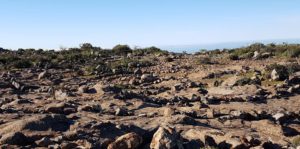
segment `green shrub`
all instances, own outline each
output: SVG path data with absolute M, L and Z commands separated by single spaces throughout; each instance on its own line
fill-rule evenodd
M 300 146 L 300 136 L 296 136 L 292 141 L 293 142 L 291 142 L 294 147 Z
M 174 61 L 174 59 L 170 57 L 165 57 L 164 60 L 166 62 L 170 62 Z
M 221 54 L 223 53 L 219 50 L 221 49 L 214 49 L 216 50 L 212 50 L 208 52 L 210 56 L 214 56 L 220 54 Z
M 274 63 L 275 64 L 267 65 L 266 68 L 267 71 L 272 71 L 273 69 L 280 70 L 284 70 L 287 68 L 285 66 Z
M 115 68 L 126 67 L 127 68 L 129 63 L 134 62 L 135 62 L 135 60 L 127 58 L 121 58 L 123 59 L 119 60 L 109 63 L 110 68 L 114 69 Z
M 198 58 L 196 63 L 201 65 L 202 64 L 214 64 L 217 62 L 213 62 L 213 60 L 209 57 L 202 57 Z
M 152 46 L 152 47 L 145 48 L 141 48 L 133 50 L 132 52 L 134 55 L 138 55 L 141 56 L 147 54 L 161 54 L 165 55 L 169 53 L 166 51 L 164 51 L 156 47 Z
M 285 51 L 283 55 L 284 55 L 290 58 L 299 57 L 300 53 L 300 48 L 296 49 L 289 49 Z
M 116 45 L 112 50 L 115 54 L 120 55 L 127 55 L 127 54 L 132 52 L 131 48 L 127 45 Z
M 239 59 L 249 59 L 253 57 L 254 53 L 255 52 L 250 52 L 242 54 L 239 56 Z
M 18 68 L 29 68 L 33 66 L 33 64 L 30 60 L 26 59 L 23 59 L 16 61 L 13 63 L 13 67 Z
M 20 60 L 20 58 L 14 55 L 10 54 L 1 54 L 0 57 L 0 63 L 5 64 L 3 65 L 7 65 L 14 62 L 18 60 Z
M 231 60 L 239 60 L 239 56 L 235 54 L 230 54 L 228 58 Z
M 84 44 L 80 44 L 80 49 L 82 50 L 86 50 L 93 49 L 93 45 L 89 43 L 82 43 Z
M 285 66 L 277 64 L 272 64 L 267 66 L 266 69 L 266 70 L 270 72 L 274 69 L 276 69 L 276 71 L 283 72 L 287 72 L 287 76 L 288 75 L 292 74 L 298 71 L 300 71 L 300 65 L 299 65 L 296 63 L 293 63 L 289 64 Z
M 286 66 L 286 67 L 289 74 L 296 73 L 294 72 L 300 71 L 300 65 L 296 63 L 293 63 Z

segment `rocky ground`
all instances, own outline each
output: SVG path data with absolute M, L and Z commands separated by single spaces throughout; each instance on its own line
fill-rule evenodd
M 109 75 L 102 71 L 90 74 L 73 69 L 47 69 L 35 68 L 2 70 L 0 78 L 0 148 L 36 148 L 71 149 L 75 148 L 142 149 L 188 149 L 211 148 L 233 148 L 237 149 L 252 148 L 297 148 L 300 144 L 300 73 L 295 71 L 289 75 L 288 70 L 289 66 L 299 66 L 299 62 L 283 58 L 272 58 L 256 59 L 257 53 L 254 58 L 245 60 L 227 60 L 221 55 L 209 63 L 199 64 L 199 60 L 206 55 L 177 54 L 155 55 L 155 65 L 140 67 L 136 66 L 130 73 L 115 69 Z M 269 67 L 274 63 L 279 65 L 275 67 Z M 138 59 L 144 57 L 132 57 Z M 149 58 L 149 55 L 143 56 Z

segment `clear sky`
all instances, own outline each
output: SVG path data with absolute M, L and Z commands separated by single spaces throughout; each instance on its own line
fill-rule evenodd
M 109 48 L 117 44 L 128 44 L 132 46 L 150 46 L 202 44 L 256 40 L 289 39 L 300 38 L 300 0 L 0 0 L 0 47 L 16 49 L 21 47 L 24 48 L 53 48 L 57 49 L 61 46 L 68 47 L 78 46 L 80 43 L 89 42 L 94 45 Z

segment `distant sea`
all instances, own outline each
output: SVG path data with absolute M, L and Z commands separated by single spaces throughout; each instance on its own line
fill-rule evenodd
M 250 45 L 254 43 L 262 43 L 266 44 L 273 43 L 278 44 L 287 43 L 291 44 L 298 43 L 300 44 L 300 39 L 278 39 L 274 40 L 261 40 L 251 41 L 233 42 L 218 43 L 210 44 L 200 44 L 182 45 L 178 45 L 162 46 L 158 46 L 159 48 L 173 52 L 182 52 L 184 51 L 188 53 L 194 53 L 199 51 L 202 49 L 210 50 L 221 49 L 229 49 L 242 47 Z

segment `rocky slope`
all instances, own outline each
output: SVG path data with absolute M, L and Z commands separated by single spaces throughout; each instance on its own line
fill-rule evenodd
M 299 63 L 295 60 L 266 56 L 260 60 L 255 57 L 260 53 L 256 52 L 254 58 L 237 61 L 226 59 L 226 52 L 210 59 L 202 60 L 208 57 L 206 53 L 198 55 L 186 54 L 147 55 L 142 56 L 126 55 L 132 59 L 149 59 L 155 64 L 144 66 L 140 64 L 128 63 L 128 70 L 114 68 L 108 74 L 101 64 L 91 73 L 76 69 L 42 68 L 5 69 L 1 70 L 0 85 L 0 139 L 1 148 L 59 148 L 63 149 L 82 148 L 135 149 L 141 148 L 162 149 L 238 148 L 295 148 L 300 145 L 300 74 L 296 68 L 292 73 L 288 73 L 290 66 L 298 67 Z M 105 61 L 117 61 L 121 57 L 111 57 Z M 71 65 L 82 66 L 86 64 L 75 63 Z

